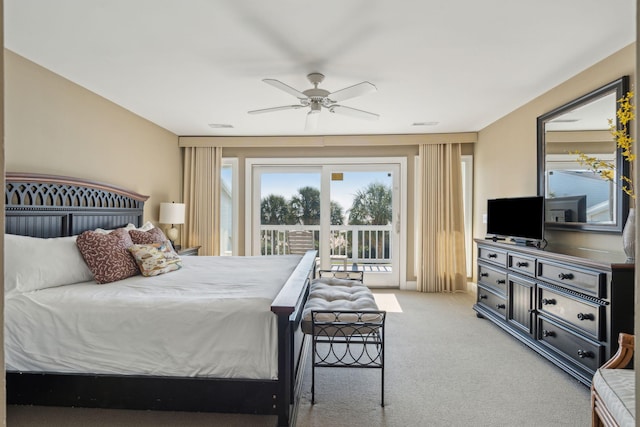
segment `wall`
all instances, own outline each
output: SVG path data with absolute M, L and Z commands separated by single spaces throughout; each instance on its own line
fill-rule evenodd
M 619 51 L 514 111 L 480 131 L 475 149 L 474 198 L 474 237 L 481 238 L 486 235 L 486 224 L 482 224 L 482 216 L 486 211 L 486 200 L 490 198 L 537 195 L 537 156 L 536 121 L 537 117 L 624 75 L 631 75 L 632 82 L 635 77 L 636 48 L 635 43 Z M 576 232 L 550 231 L 546 233 L 546 240 L 591 248 L 622 251 L 621 235 L 613 234 Z
M 5 49 L 5 170 L 11 172 L 33 172 L 77 177 L 112 184 L 150 196 L 145 209 L 145 220 L 157 221 L 160 201 L 181 201 L 182 161 L 176 135 L 89 91 Z

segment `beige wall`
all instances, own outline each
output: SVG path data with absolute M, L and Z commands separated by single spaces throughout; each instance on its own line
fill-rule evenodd
M 158 221 L 159 203 L 165 201 L 181 201 L 182 161 L 176 135 L 85 89 L 5 49 L 5 143 L 6 161 L 5 170 L 11 172 L 36 172 L 77 177 L 112 184 L 150 196 L 145 208 L 145 220 Z
M 507 115 L 479 132 L 474 159 L 475 170 L 474 177 L 474 237 L 479 238 L 485 237 L 487 225 L 482 223 L 482 216 L 486 211 L 486 200 L 490 198 L 537 195 L 537 154 L 536 121 L 537 117 L 624 75 L 630 75 L 633 81 L 635 74 L 636 48 L 635 43 L 623 49 Z M 571 244 L 594 248 L 605 248 L 609 250 L 622 251 L 621 235 L 599 233 L 548 231 L 546 235 L 547 240 L 555 242 L 561 241 Z

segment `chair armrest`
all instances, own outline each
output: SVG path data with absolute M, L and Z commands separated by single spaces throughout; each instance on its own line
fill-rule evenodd
M 629 363 L 633 356 L 634 350 L 635 336 L 630 334 L 620 333 L 619 335 L 618 342 L 619 346 L 617 351 L 611 359 L 601 366 L 601 369 L 608 369 L 625 368 Z

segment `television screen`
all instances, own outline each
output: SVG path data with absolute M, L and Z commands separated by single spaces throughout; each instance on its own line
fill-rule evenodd
M 541 195 L 531 197 L 504 198 L 496 199 L 489 199 L 487 203 L 487 233 L 496 236 L 512 237 L 516 240 L 543 240 L 544 208 L 544 199 Z

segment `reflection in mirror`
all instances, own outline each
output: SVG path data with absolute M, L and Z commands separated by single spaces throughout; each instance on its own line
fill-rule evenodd
M 561 229 L 620 232 L 628 210 L 627 198 L 616 184 L 605 179 L 577 161 L 577 151 L 587 155 L 616 165 L 615 177 L 622 173 L 627 174 L 628 163 L 622 161 L 620 152 L 610 130 L 609 120 L 616 118 L 617 100 L 623 96 L 628 89 L 628 77 L 624 77 L 538 118 L 538 172 L 539 194 L 545 196 L 545 227 L 549 229 Z

